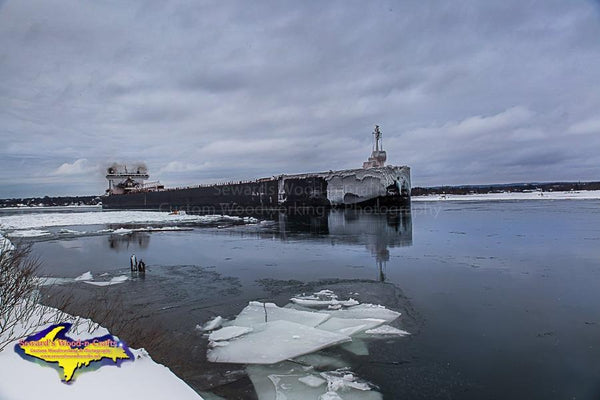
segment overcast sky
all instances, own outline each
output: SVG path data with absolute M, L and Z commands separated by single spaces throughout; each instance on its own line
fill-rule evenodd
M 109 163 L 146 161 L 152 177 L 170 186 L 303 172 L 360 167 L 370 154 L 374 124 L 380 124 L 389 164 L 411 166 L 413 186 L 566 180 L 600 180 L 600 4 L 596 1 L 573 0 L 433 1 L 102 1 L 0 0 L 0 197 L 102 193 L 106 186 L 103 173 Z

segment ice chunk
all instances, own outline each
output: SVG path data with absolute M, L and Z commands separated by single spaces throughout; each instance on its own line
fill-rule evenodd
M 289 308 L 282 308 L 273 303 L 263 303 L 252 301 L 249 305 L 242 310 L 235 320 L 231 322 L 231 325 L 252 327 L 257 324 L 282 320 L 293 322 L 311 327 L 315 327 L 329 318 L 329 314 L 320 313 L 309 311 L 302 311 Z
M 371 386 L 367 383 L 363 381 L 359 380 L 351 373 L 346 369 L 342 369 L 336 371 L 322 372 L 321 376 L 327 380 L 328 384 L 328 390 L 335 392 L 349 388 L 355 389 L 363 391 L 371 391 Z
M 318 369 L 323 370 L 332 370 L 337 369 L 344 368 L 349 366 L 345 361 L 339 358 L 328 356 L 323 355 L 318 353 L 309 354 L 295 358 L 294 361 L 307 366 L 311 366 Z M 341 346 L 353 343 L 356 339 L 353 339 L 353 341 L 342 344 Z
M 224 398 L 215 394 L 210 392 L 205 392 L 201 391 L 197 393 L 199 393 L 203 400 L 228 400 Z
M 351 306 L 358 305 L 359 302 L 351 298 L 347 300 L 338 300 L 334 299 L 328 300 L 321 300 L 317 298 L 305 297 L 295 297 L 290 300 L 297 304 L 307 307 L 313 307 L 336 306 Z
M 363 339 L 359 338 L 353 338 L 352 342 L 344 343 L 340 345 L 341 348 L 353 354 L 360 356 L 365 356 L 369 355 L 369 350 L 367 345 Z
M 386 321 L 382 319 L 367 318 L 363 319 L 345 318 L 332 317 L 321 324 L 317 326 L 317 328 L 350 336 L 363 331 L 377 327 L 385 323 Z
M 284 400 L 333 399 L 356 400 L 382 400 L 381 394 L 373 390 L 365 391 L 356 389 L 349 386 L 345 386 L 340 391 L 337 397 L 332 397 L 336 392 L 328 389 L 323 378 L 317 374 L 305 371 L 305 368 L 288 361 L 272 365 L 253 365 L 247 366 L 246 370 L 250 379 L 253 384 L 258 400 Z M 321 397 L 327 395 L 331 397 Z
M 214 341 L 209 343 L 209 346 L 214 347 L 221 347 L 228 346 L 229 344 L 229 342 L 227 341 Z
M 318 296 L 333 296 L 337 297 L 332 290 L 326 289 L 324 289 L 320 291 L 315 293 L 314 294 Z
M 86 281 L 93 280 L 93 276 L 91 272 L 92 271 L 89 271 L 73 279 L 76 281 Z
M 336 392 L 332 391 L 322 394 L 319 398 L 319 400 L 343 400 L 343 398 L 339 396 Z
M 87 233 L 84 231 L 80 231 L 63 228 L 59 230 L 60 235 L 61 234 L 82 234 Z
M 317 351 L 324 348 L 352 340 L 347 336 L 318 329 L 297 323 L 284 320 L 277 321 L 254 325 L 254 331 L 240 337 L 231 340 L 229 345 L 225 347 L 209 349 L 207 353 L 208 360 L 212 362 L 240 363 L 245 364 L 273 364 L 291 358 Z
M 85 280 L 82 282 L 89 284 L 97 286 L 108 286 L 118 284 L 126 281 L 129 278 L 125 275 L 121 275 L 123 276 L 112 277 L 110 281 L 91 281 Z
M 129 234 L 133 233 L 133 231 L 132 229 L 122 228 L 118 228 L 113 231 L 114 234 L 125 235 L 125 234 Z
M 315 312 L 315 309 L 303 306 L 293 303 L 288 303 L 282 308 L 288 309 L 292 309 L 301 311 L 314 312 Z
M 304 378 L 307 374 L 302 367 L 290 362 L 284 362 L 274 365 L 253 365 L 247 366 L 246 370 L 255 390 L 258 400 L 298 400 L 317 399 L 326 389 L 324 385 L 320 387 L 313 387 L 299 381 L 300 378 Z M 311 375 L 318 379 L 323 379 L 318 376 Z
M 324 313 L 328 314 L 332 317 L 361 319 L 366 318 L 383 319 L 387 323 L 391 322 L 398 318 L 401 314 L 398 312 L 390 310 L 381 305 L 367 304 L 362 304 L 353 306 L 346 309 L 336 310 L 319 311 L 319 313 Z
M 209 340 L 212 341 L 228 340 L 245 334 L 250 332 L 254 329 L 248 327 L 232 326 L 228 326 L 212 332 L 209 336 Z
M 384 325 L 373 329 L 366 330 L 365 333 L 375 335 L 388 335 L 401 336 L 401 337 L 405 336 L 410 335 L 410 333 L 406 331 L 398 329 L 394 327 L 388 325 Z
M 74 280 L 70 278 L 48 277 L 39 277 L 34 281 L 41 286 L 58 285 L 70 283 Z
M 326 383 L 326 380 L 325 380 L 314 375 L 309 375 L 302 377 L 298 378 L 299 381 L 311 387 L 318 387 Z
M 217 316 L 203 325 L 200 329 L 204 331 L 210 331 L 214 330 L 218 328 L 223 324 L 224 320 L 221 316 Z
M 338 306 L 352 306 L 360 304 L 356 299 L 338 300 L 338 296 L 332 291 L 328 289 L 324 289 L 314 293 L 313 295 L 308 295 L 296 296 L 291 299 L 292 302 L 306 307 L 315 307 Z

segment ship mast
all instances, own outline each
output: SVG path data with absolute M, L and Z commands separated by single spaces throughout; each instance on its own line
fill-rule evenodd
M 373 150 L 371 156 L 367 161 L 363 163 L 363 169 L 374 168 L 380 168 L 385 166 L 385 162 L 387 157 L 386 153 L 383 149 L 382 140 L 382 134 L 380 130 L 379 125 L 375 125 L 375 129 L 372 133 L 374 137 L 374 145 Z
M 374 135 L 375 141 L 375 151 L 379 152 L 379 145 L 381 138 L 382 135 L 379 128 L 379 125 L 375 125 L 375 128 L 372 134 Z

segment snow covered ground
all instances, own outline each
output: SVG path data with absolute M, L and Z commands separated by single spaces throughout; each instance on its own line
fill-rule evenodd
M 63 383 L 56 369 L 21 358 L 14 350 L 15 341 L 0 351 L 0 400 L 46 399 L 81 400 L 132 399 L 159 400 L 167 399 L 190 400 L 203 400 L 200 396 L 166 367 L 153 361 L 149 354 L 143 349 L 136 350 L 130 349 L 135 357 L 134 361 L 123 362 L 119 367 L 112 365 L 103 366 L 97 369 L 83 372 L 70 384 Z M 78 332 L 69 332 L 68 337 L 75 339 L 84 339 L 102 336 L 110 333 L 101 327 L 90 333 L 83 329 Z M 83 324 L 91 324 L 90 320 L 82 320 Z M 57 310 L 47 308 L 48 312 L 57 312 Z M 39 332 L 46 327 L 40 327 Z
M 0 217 L 0 229 L 7 230 L 21 230 L 45 227 L 88 225 L 113 224 L 145 224 L 149 223 L 158 224 L 175 224 L 179 222 L 206 223 L 210 223 L 222 221 L 243 222 L 253 223 L 258 221 L 253 218 L 232 216 L 212 215 L 192 215 L 182 214 L 172 215 L 167 212 L 145 211 L 94 211 L 90 212 L 66 213 L 27 213 L 4 216 Z
M 0 400 L 15 400 L 44 398 L 48 399 L 79 400 L 133 399 L 160 400 L 166 399 L 203 400 L 200 396 L 166 367 L 155 362 L 144 349 L 130 349 L 135 358 L 117 366 L 110 365 L 82 372 L 75 381 L 65 385 L 56 369 L 42 363 L 24 359 L 13 350 L 19 339 L 7 345 L 0 352 Z M 100 337 L 110 333 L 104 328 L 99 327 L 90 320 L 79 318 L 75 328 L 68 332 L 68 338 L 83 340 Z M 35 326 L 36 322 L 28 321 L 19 321 L 13 333 L 8 337 L 22 339 L 34 332 L 42 331 L 50 325 Z M 47 321 L 57 319 L 66 322 L 73 322 L 77 319 L 56 309 L 38 305 L 38 312 L 46 316 L 41 319 Z M 105 283 L 94 280 L 90 271 L 74 279 L 96 285 Z M 9 251 L 15 248 L 9 240 L 0 236 L 0 251 Z M 125 281 L 127 276 L 113 278 L 104 284 L 111 285 Z M 7 337 L 0 334 L 0 344 Z
M 114 233 L 123 235 L 141 231 L 149 232 L 159 231 L 189 230 L 193 228 L 174 226 L 178 224 L 192 224 L 239 223 L 250 224 L 259 223 L 257 219 L 250 217 L 244 217 L 221 215 L 201 215 L 171 214 L 167 212 L 145 211 L 90 211 L 88 212 L 58 212 L 54 213 L 40 212 L 32 212 L 9 215 L 0 215 L 0 238 L 4 236 L 10 238 L 46 238 L 80 236 Z M 92 225 L 127 225 L 128 227 L 94 230 L 56 229 L 62 227 L 83 227 Z M 138 228 L 131 228 L 130 225 L 142 225 Z
M 15 247 L 14 246 L 10 240 L 1 235 L 0 236 L 0 252 L 14 250 Z
M 489 201 L 512 200 L 595 200 L 600 199 L 600 191 L 570 191 L 566 192 L 516 192 L 480 194 L 456 195 L 452 194 L 442 195 L 412 196 L 412 202 L 431 201 Z

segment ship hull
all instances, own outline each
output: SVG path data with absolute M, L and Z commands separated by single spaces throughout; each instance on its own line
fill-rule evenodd
M 389 166 L 387 167 L 292 175 L 282 175 L 254 181 L 240 182 L 161 190 L 108 195 L 103 198 L 103 209 L 141 209 L 166 211 L 179 210 L 195 213 L 251 213 L 261 210 L 290 209 L 317 207 L 331 208 L 350 207 L 358 208 L 373 207 L 405 207 L 410 205 L 410 168 Z

